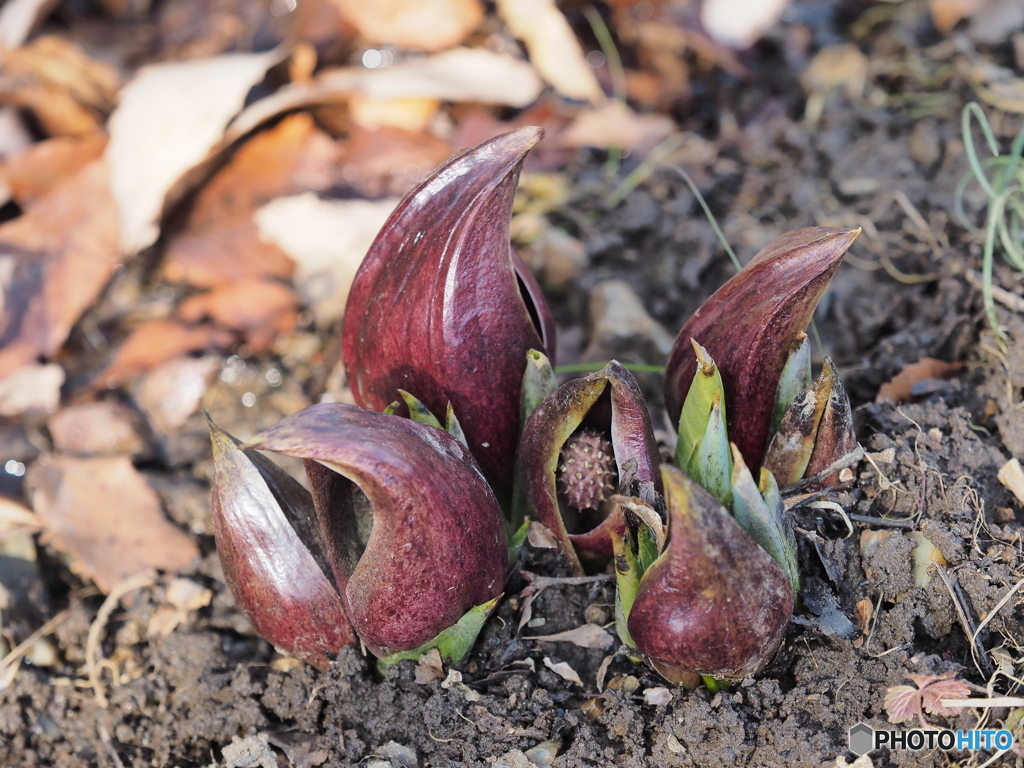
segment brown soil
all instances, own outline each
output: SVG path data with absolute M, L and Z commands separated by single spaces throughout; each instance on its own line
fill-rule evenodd
M 711 71 L 695 75 L 693 99 L 676 116 L 683 130 L 695 133 L 692 172 L 742 261 L 783 230 L 812 224 L 865 225 L 863 240 L 836 280 L 815 323 L 857 406 L 860 440 L 874 461 L 859 464 L 851 488 L 826 496 L 855 518 L 852 533 L 835 510 L 805 506 L 795 510 L 808 589 L 781 653 L 765 673 L 718 693 L 672 689 L 667 703 L 648 704 L 644 692 L 665 685 L 656 674 L 620 655 L 597 677 L 607 652 L 526 638 L 611 619 L 612 583 L 549 586 L 532 601 L 533 623 L 519 631 L 526 579 L 518 573 L 462 672 L 463 684 L 417 683 L 411 661 L 382 674 L 357 651 L 346 652 L 326 674 L 285 659 L 255 635 L 225 589 L 212 540 L 208 506 L 209 453 L 200 416 L 171 438 L 155 442 L 147 468 L 176 523 L 196 534 L 205 557 L 189 576 L 214 592 L 212 602 L 163 639 L 145 639 L 148 622 L 164 600 L 167 579 L 137 593 L 103 627 L 101 651 L 112 667 L 100 674 L 107 707 L 83 680 L 87 635 L 104 597 L 81 583 L 56 551 L 41 548 L 46 588 L 25 620 L 68 612 L 54 633 L 58 657 L 53 667 L 24 666 L 0 698 L 0 763 L 12 766 L 502 766 L 819 766 L 852 759 L 846 730 L 859 721 L 886 727 L 885 692 L 912 674 L 957 673 L 981 686 L 1024 647 L 1024 607 L 1018 594 L 979 633 L 975 655 L 953 600 L 976 627 L 1024 574 L 1020 505 L 995 478 L 1000 466 L 1024 448 L 1021 396 L 1024 320 L 1002 313 L 1012 335 L 1005 353 L 984 326 L 979 293 L 963 275 L 978 266 L 979 248 L 951 218 L 954 189 L 966 167 L 959 131 L 959 109 L 973 94 L 955 64 L 979 53 L 966 38 L 939 39 L 921 2 L 874 6 L 879 21 L 854 40 L 851 22 L 867 15 L 863 4 L 795 4 L 794 12 L 813 41 L 800 45 L 792 21 L 744 56 L 746 80 Z M 593 157 L 568 170 L 575 198 L 555 216 L 585 243 L 590 266 L 554 295 L 564 363 L 577 359 L 588 342 L 587 291 L 611 278 L 627 281 L 656 319 L 672 332 L 732 272 L 693 196 L 674 170 L 662 168 L 611 211 L 602 202 L 614 186 L 604 175 L 603 158 Z M 813 126 L 804 120 L 806 97 L 797 82 L 815 48 L 845 39 L 854 41 L 876 67 L 865 94 L 851 98 L 838 89 L 826 95 L 824 113 Z M 961 375 L 926 385 L 917 403 L 874 404 L 879 386 L 922 356 L 964 363 Z M 241 409 L 231 385 L 218 380 L 205 400 L 225 429 L 250 435 L 282 414 Z M 322 391 L 327 368 L 295 367 L 270 352 L 245 359 L 250 380 L 273 364 L 284 371 L 284 390 Z M 921 530 L 945 557 L 949 585 L 935 574 L 926 588 L 913 586 L 911 530 Z M 978 764 L 983 754 L 886 751 L 872 753 L 873 766 Z M 29 426 L 10 424 L 0 436 L 9 451 L 34 458 Z M 607 354 L 656 363 L 640 346 L 649 339 L 605 339 Z M 542 552 L 528 551 L 520 570 L 558 576 L 559 564 Z M 936 278 L 907 285 L 879 268 L 879 253 L 902 273 Z M 967 728 L 977 724 L 976 710 L 930 723 Z M 929 225 L 921 232 L 891 193 L 899 191 Z M 115 279 L 160 288 L 145 270 L 126 270 Z M 584 684 L 569 683 L 544 664 L 567 661 Z M 985 58 L 1010 66 L 1009 45 L 983 50 Z M 659 377 L 649 374 L 642 383 L 658 399 Z M 1017 119 L 996 126 L 1004 138 L 1016 132 Z M 871 607 L 870 619 L 858 629 L 858 605 Z M 999 722 L 1008 712 L 996 708 L 986 722 Z M 1022 764 L 1009 754 L 998 765 Z M 998 274 L 1011 287 L 1015 274 Z

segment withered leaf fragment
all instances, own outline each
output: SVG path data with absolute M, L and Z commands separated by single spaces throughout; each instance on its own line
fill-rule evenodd
M 323 670 L 343 646 L 354 642 L 355 637 L 323 555 L 310 494 L 280 468 L 254 451 L 243 451 L 232 437 L 209 421 L 214 459 L 212 510 L 216 543 L 227 583 L 240 607 L 263 637 L 276 646 Z
M 747 534 L 713 496 L 675 467 L 664 465 L 662 471 L 669 517 L 668 545 L 659 557 L 644 574 L 627 620 L 629 634 L 639 650 L 647 656 L 666 679 L 682 682 L 692 672 L 720 679 L 736 679 L 758 672 L 767 664 L 783 640 L 793 607 L 793 594 L 787 578 L 772 558 Z
M 844 255 L 860 231 L 829 228 L 807 228 L 786 233 L 768 245 L 742 270 L 711 296 L 682 328 L 670 354 L 666 372 L 666 403 L 672 422 L 676 424 L 698 364 L 690 340 L 697 339 L 716 362 L 722 374 L 726 398 L 729 436 L 738 446 L 748 466 L 758 468 L 765 451 L 779 379 L 790 355 L 802 340 L 801 336 L 811 319 L 816 306 Z
M 520 390 L 527 350 L 553 349 L 554 324 L 535 279 L 510 246 L 509 226 L 518 176 L 527 152 L 542 138 L 541 128 L 523 128 L 490 140 L 460 154 L 433 173 L 401 202 L 374 241 L 355 278 L 346 308 L 341 345 L 349 383 L 358 405 L 380 412 L 396 399 L 399 388 L 414 394 L 434 413 L 444 413 L 449 403 L 457 414 L 474 455 L 498 494 L 505 497 L 511 490 L 515 448 L 519 430 Z
M 785 488 L 823 471 L 854 448 L 856 443 L 851 407 L 837 370 L 831 359 L 826 357 L 822 371 L 812 386 L 808 387 L 792 401 L 768 447 L 764 460 L 764 467 L 773 473 L 780 487 Z M 822 487 L 828 485 L 831 478 L 827 478 L 820 483 Z
M 327 557 L 347 613 L 360 639 L 373 654 L 383 657 L 421 647 L 458 622 L 468 612 L 502 594 L 507 563 L 507 547 L 502 511 L 468 449 L 442 430 L 406 419 L 339 404 L 321 404 L 305 409 L 257 435 L 247 447 L 284 453 L 304 460 Z
M 661 495 L 660 458 L 650 418 L 639 387 L 631 373 L 617 361 L 611 361 L 603 370 L 566 383 L 537 407 L 524 426 L 520 448 L 523 488 L 532 512 L 540 522 L 554 533 L 559 545 L 579 575 L 584 571 L 581 559 L 606 558 L 613 554 L 611 532 L 623 537 L 625 524 L 621 508 L 612 498 L 616 493 L 639 498 L 644 504 L 659 509 L 663 506 Z M 573 505 L 559 476 L 572 475 L 570 482 L 585 483 L 595 479 L 587 477 L 594 469 L 605 471 L 610 457 L 615 471 L 614 487 L 603 486 L 599 494 L 602 500 L 586 510 Z M 587 459 L 581 450 L 589 448 L 596 451 L 592 459 Z M 595 450 L 598 446 L 610 448 L 612 456 L 603 455 L 605 450 Z M 579 498 L 587 497 L 581 490 Z

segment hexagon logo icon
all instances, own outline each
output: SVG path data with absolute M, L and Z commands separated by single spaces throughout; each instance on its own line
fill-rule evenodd
M 872 750 L 873 746 L 873 729 L 865 723 L 859 722 L 849 729 L 848 733 L 849 741 L 849 748 L 852 753 L 858 756 L 863 756 Z

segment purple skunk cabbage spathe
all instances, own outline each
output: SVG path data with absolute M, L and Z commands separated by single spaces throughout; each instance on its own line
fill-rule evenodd
M 661 462 L 650 418 L 639 387 L 631 373 L 617 361 L 612 361 L 601 371 L 567 382 L 537 407 L 524 426 L 520 447 L 523 489 L 535 519 L 551 530 L 577 575 L 583 573 L 583 561 L 612 557 L 613 551 L 609 530 L 621 537 L 626 527 L 621 508 L 612 496 L 638 497 L 647 506 L 657 509 L 663 507 L 659 466 Z
M 502 513 L 476 462 L 463 445 L 440 429 L 404 419 L 337 404 L 321 404 L 305 409 L 256 436 L 249 447 L 277 452 L 304 459 L 325 547 L 325 553 L 347 613 L 362 642 L 378 657 L 419 648 L 459 621 L 469 611 L 501 595 L 507 566 L 507 544 Z
M 711 296 L 682 328 L 670 354 L 666 371 L 666 403 L 671 421 L 676 424 L 698 365 L 691 340 L 703 346 L 714 360 L 723 378 L 729 434 L 750 468 L 759 468 L 766 449 L 781 373 L 811 319 L 819 301 L 860 229 L 807 228 L 786 233 L 768 245 L 743 269 Z
M 309 492 L 280 468 L 254 451 L 243 451 L 230 436 L 210 422 L 214 461 L 212 508 L 215 538 L 225 578 L 239 606 L 263 637 L 277 647 L 323 670 L 343 646 L 355 642 L 355 634 L 347 617 L 324 554 Z
M 671 682 L 686 682 L 694 673 L 718 679 L 737 679 L 759 672 L 769 662 L 781 644 L 793 609 L 793 594 L 788 579 L 773 559 L 745 532 L 716 498 L 677 468 L 665 464 L 662 470 L 669 519 L 667 543 L 663 552 L 644 573 L 628 617 L 628 631 L 637 648 L 649 658 L 659 672 Z
M 506 496 L 511 488 L 519 425 L 520 391 L 526 353 L 531 349 L 553 351 L 554 323 L 536 281 L 510 245 L 510 221 L 518 177 L 528 150 L 541 140 L 541 128 L 524 128 L 493 138 L 449 160 L 407 196 L 384 225 L 356 275 L 347 304 L 341 345 L 349 384 L 359 406 L 380 412 L 398 398 L 398 389 L 411 393 L 435 413 L 444 413 L 450 403 L 464 431 L 471 451 L 499 496 Z

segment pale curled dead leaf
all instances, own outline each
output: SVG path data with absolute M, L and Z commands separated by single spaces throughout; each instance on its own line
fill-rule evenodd
M 672 701 L 672 693 L 668 688 L 662 687 L 646 688 L 643 694 L 645 703 L 651 706 L 666 706 Z
M 545 526 L 537 521 L 531 521 L 528 528 L 527 539 L 530 545 L 536 548 L 547 549 L 557 548 L 558 544 L 553 532 Z
M 1004 464 L 998 472 L 997 477 L 1000 483 L 1012 492 L 1015 498 L 1022 504 L 1024 504 L 1024 471 L 1018 458 L 1013 458 Z
M 553 662 L 548 656 L 543 659 L 544 665 L 560 677 L 570 682 L 576 683 L 582 687 L 583 683 L 578 674 L 567 662 Z
M 198 549 L 193 539 L 168 522 L 163 513 L 159 499 L 127 457 L 89 458 L 50 457 L 48 464 L 35 464 L 30 471 L 30 482 L 35 488 L 34 502 L 35 510 L 45 526 L 44 541 L 71 556 L 74 569 L 93 581 L 105 593 L 124 579 L 152 568 L 174 571 L 191 563 L 198 555 Z
M 532 66 L 510 55 L 479 48 L 457 48 L 430 56 L 421 61 L 396 64 L 383 69 L 341 68 L 324 71 L 310 82 L 285 86 L 272 95 L 251 105 L 233 121 L 226 134 L 227 142 L 240 137 L 267 121 L 285 112 L 313 105 L 345 101 L 352 93 L 360 93 L 368 98 L 381 101 L 409 98 L 435 99 L 439 101 L 493 104 L 522 108 L 534 102 L 543 90 L 543 83 Z
M 418 684 L 428 684 L 436 680 L 444 679 L 445 675 L 442 660 L 438 649 L 433 648 L 419 658 L 415 672 L 415 682 Z
M 281 59 L 281 52 L 272 51 L 264 54 L 230 54 L 208 59 L 151 64 L 141 68 L 121 92 L 121 101 L 108 123 L 110 139 L 106 154 L 111 174 L 111 184 L 118 207 L 121 225 L 120 248 L 125 253 L 134 253 L 154 243 L 159 235 L 159 221 L 167 193 L 185 173 L 203 161 L 221 141 L 228 123 L 240 110 L 250 89 L 263 78 L 268 68 Z
M 676 129 L 673 121 L 664 115 L 650 114 L 638 114 L 621 102 L 616 100 L 599 107 L 581 112 L 554 143 L 570 148 L 605 148 L 616 147 L 642 153 L 650 149 L 671 134 Z
M 313 192 L 302 195 L 278 199 L 261 208 L 255 216 L 262 239 L 279 246 L 296 264 L 294 281 L 302 303 L 312 309 L 319 325 L 326 326 L 342 317 L 353 278 L 371 244 L 398 201 L 394 198 L 378 201 L 350 200 L 334 201 L 322 200 Z
M 615 642 L 614 638 L 600 626 L 588 623 L 567 631 L 547 635 L 533 636 L 524 636 L 523 640 L 534 640 L 546 642 L 568 642 L 584 648 L 596 648 L 606 650 L 610 648 Z
M 441 683 L 441 687 L 445 689 L 456 689 L 460 691 L 468 702 L 473 703 L 481 700 L 482 696 L 478 693 L 470 688 L 462 682 L 463 679 L 460 671 L 450 668 L 446 679 Z
M 0 51 L 10 50 L 21 46 L 28 38 L 30 34 L 59 2 L 59 0 L 7 0 L 0 9 Z
M 553 0 L 497 0 L 498 13 L 505 21 L 514 36 L 524 41 L 530 54 L 530 60 L 547 82 L 551 84 L 558 93 L 568 98 L 599 104 L 605 102 L 605 95 L 593 71 L 587 63 L 582 49 L 570 25 Z
M 737 48 L 746 48 L 752 45 L 770 28 L 777 22 L 789 0 L 705 0 L 701 5 L 700 17 L 702 25 L 712 39 L 721 44 Z
M 418 49 L 430 52 L 444 50 L 460 43 L 484 21 L 484 10 L 479 0 L 375 0 L 369 3 L 364 0 L 331 0 L 346 21 L 352 24 L 368 43 Z
M 54 413 L 60 404 L 60 391 L 65 379 L 64 370 L 56 363 L 24 365 L 5 377 L 0 377 L 0 416 L 10 417 L 33 412 L 40 413 Z

